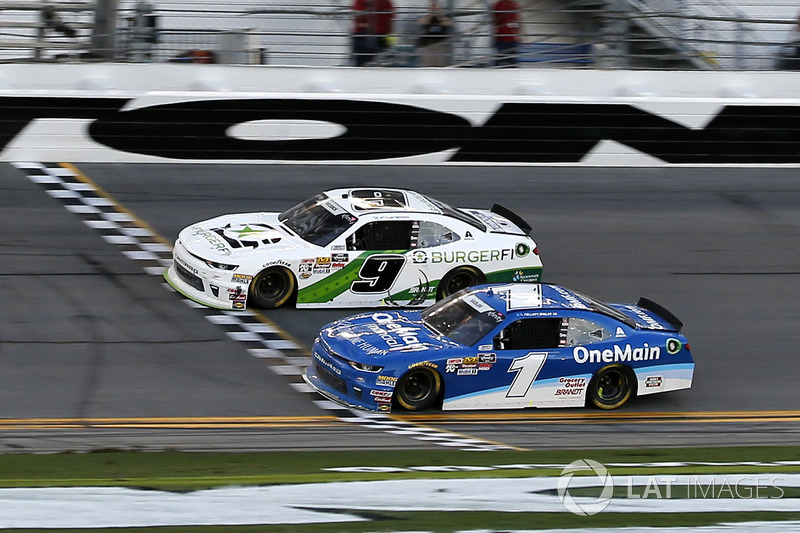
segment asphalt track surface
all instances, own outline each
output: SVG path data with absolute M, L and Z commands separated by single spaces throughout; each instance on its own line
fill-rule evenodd
M 497 201 L 530 221 L 543 258 L 544 278 L 609 301 L 627 302 L 644 295 L 666 306 L 683 321 L 697 365 L 693 389 L 637 399 L 615 412 L 578 409 L 396 414 L 393 419 L 419 432 L 394 431 L 343 421 L 340 412 L 326 408 L 316 395 L 298 390 L 275 365 L 255 356 L 136 263 L 11 165 L 0 165 L 0 412 L 0 451 L 85 450 L 103 448 L 223 450 L 390 448 L 434 447 L 442 444 L 419 435 L 438 432 L 521 449 L 738 444 L 796 444 L 800 437 L 800 361 L 798 357 L 800 284 L 800 184 L 796 169 L 612 169 L 435 167 L 83 164 L 76 169 L 139 221 L 169 242 L 188 224 L 227 212 L 280 211 L 328 187 L 356 185 L 400 186 L 416 189 L 457 206 L 486 207 Z M 329 321 L 356 311 L 280 309 L 263 313 L 264 320 L 301 348 L 293 359 L 302 363 L 318 329 Z

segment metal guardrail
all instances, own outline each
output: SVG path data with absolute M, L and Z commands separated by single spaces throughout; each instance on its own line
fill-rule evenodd
M 0 61 L 116 61 L 120 62 L 165 61 L 324 66 L 351 65 L 350 35 L 353 15 L 349 0 L 298 0 L 292 5 L 270 0 L 260 2 L 233 0 L 222 5 L 210 0 L 173 0 L 151 5 L 137 0 L 53 1 L 0 1 Z M 515 57 L 519 67 L 604 68 L 670 68 L 742 70 L 764 70 L 774 68 L 777 54 L 785 52 L 787 37 L 797 22 L 794 17 L 763 19 L 749 16 L 727 0 L 546 0 L 523 2 L 524 37 Z M 454 21 L 454 32 L 441 50 L 449 67 L 490 67 L 494 64 L 489 0 L 440 0 Z M 419 28 L 417 22 L 426 2 L 395 0 L 394 30 L 390 47 L 371 64 L 385 66 L 417 66 L 423 52 L 417 44 Z M 101 15 L 111 20 L 103 28 L 97 25 Z

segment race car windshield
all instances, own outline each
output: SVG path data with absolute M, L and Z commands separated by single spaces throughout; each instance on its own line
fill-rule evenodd
M 279 220 L 306 241 L 319 246 L 326 246 L 353 224 L 357 219 L 356 217 L 338 207 L 331 199 L 324 194 L 319 194 L 284 212 L 279 215 Z
M 464 289 L 453 296 L 423 311 L 421 317 L 425 325 L 437 334 L 444 336 L 463 345 L 472 346 L 495 328 L 504 318 L 503 314 L 486 305 L 477 307 L 464 297 L 472 294 L 468 289 Z

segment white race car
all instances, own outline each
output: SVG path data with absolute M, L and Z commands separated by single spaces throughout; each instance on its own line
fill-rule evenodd
M 527 235 L 532 228 L 510 210 L 494 204 L 492 210 L 458 209 L 411 190 L 365 188 L 327 190 L 282 213 L 247 213 L 226 215 L 194 224 L 181 231 L 173 249 L 173 265 L 163 274 L 170 285 L 186 297 L 207 306 L 225 309 L 274 308 L 293 301 L 300 307 L 425 306 L 469 286 L 485 282 L 540 281 L 542 268 L 536 243 Z

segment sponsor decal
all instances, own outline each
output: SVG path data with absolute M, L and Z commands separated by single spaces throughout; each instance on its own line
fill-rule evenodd
M 411 327 L 395 321 L 395 317 L 388 313 L 374 313 L 371 317 L 375 323 L 368 326 L 371 331 L 380 336 L 383 341 L 389 346 L 390 351 L 398 350 L 409 351 L 421 351 L 429 349 L 426 345 L 420 342 L 417 334 L 421 329 L 417 327 Z
M 231 281 L 237 283 L 248 284 L 252 281 L 253 277 L 252 275 L 240 274 L 233 273 Z
M 393 387 L 396 385 L 398 378 L 392 376 L 378 375 L 376 379 L 376 386 L 380 386 Z
M 225 240 L 215 233 L 198 226 L 193 226 L 189 228 L 192 235 L 201 237 L 207 241 L 211 247 L 215 249 L 219 253 L 226 256 L 232 254 L 231 250 Z
M 467 357 L 463 357 L 463 364 L 466 365 L 473 364 L 477 364 L 479 360 L 480 359 L 476 356 L 471 356 Z
M 282 266 L 289 268 L 292 267 L 290 263 L 284 260 L 273 260 L 263 264 L 262 267 L 277 266 L 275 265 Z
M 528 244 L 524 243 L 518 243 L 515 247 L 515 249 L 517 257 L 523 257 L 527 256 L 530 252 L 530 247 Z
M 663 378 L 660 376 L 648 376 L 645 381 L 645 386 L 648 388 L 660 387 L 663 382 Z
M 339 270 L 343 269 L 346 265 L 345 263 L 332 263 L 331 268 L 333 270 Z
M 681 351 L 682 347 L 683 347 L 682 342 L 677 339 L 671 338 L 666 341 L 666 349 L 668 354 L 674 355 Z
M 498 360 L 497 359 L 496 353 L 483 353 L 478 355 L 478 362 L 481 363 L 494 363 Z
M 298 272 L 301 273 L 308 273 L 312 272 L 313 267 L 313 263 L 302 263 L 298 265 Z
M 479 351 L 489 351 L 493 349 L 493 345 L 488 344 L 486 345 L 479 345 L 478 348 Z
M 491 370 L 491 369 L 493 365 L 488 363 L 479 363 L 477 367 L 479 371 L 482 371 Z
M 577 309 L 584 309 L 588 311 L 589 307 L 572 293 L 564 288 L 556 286 L 552 286 L 553 289 L 560 294 L 571 307 Z
M 416 251 L 411 252 L 412 263 L 417 264 L 423 264 L 427 263 L 427 252 L 419 250 L 414 250 Z
M 557 396 L 578 396 L 583 394 L 586 386 L 586 378 L 582 377 L 577 378 L 561 377 L 558 382 L 560 387 L 556 389 L 555 394 Z
M 624 362 L 652 360 L 659 360 L 661 353 L 661 347 L 652 347 L 647 343 L 643 343 L 643 346 L 634 348 L 628 343 L 623 348 L 619 345 L 615 345 L 611 348 L 603 349 L 588 349 L 582 346 L 575 347 L 573 350 L 573 358 L 575 362 L 579 364 L 587 363 L 601 363 Z
M 514 250 L 510 248 L 506 249 L 495 250 L 448 251 L 430 251 L 430 261 L 432 264 L 443 263 L 484 263 L 488 262 L 514 260 Z
M 331 262 L 331 257 L 317 257 L 315 262 L 318 266 L 321 265 L 329 265 L 332 261 Z
M 529 273 L 524 270 L 516 270 L 512 276 L 512 282 L 535 282 L 539 280 L 539 273 L 535 272 Z
M 648 314 L 637 306 L 627 305 L 629 306 L 624 306 L 644 322 L 649 328 L 654 329 L 662 330 L 665 328 Z
M 391 405 L 390 403 L 388 404 L 379 404 L 377 407 L 378 411 L 383 412 L 390 412 L 391 410 Z
M 247 294 L 240 288 L 242 287 L 238 287 L 234 289 L 227 289 L 229 300 L 246 300 Z
M 457 375 L 461 376 L 466 375 L 477 375 L 478 373 L 478 369 L 476 368 L 461 368 L 457 370 Z
M 331 258 L 332 262 L 343 263 L 345 263 L 349 261 L 349 255 L 346 253 L 332 253 Z
M 220 228 L 215 228 L 213 231 L 223 237 L 233 246 L 238 248 L 243 246 L 256 248 L 262 244 L 273 244 L 279 242 L 282 238 L 282 234 L 270 226 L 258 224 L 253 224 L 241 223 L 239 224 L 233 224 Z
M 463 363 L 463 358 L 450 358 L 452 359 L 447 359 L 446 364 L 449 365 L 459 365 Z
M 392 394 L 393 394 L 392 391 L 378 390 L 371 390 L 370 393 L 371 396 L 385 398 L 391 398 Z
M 621 327 L 618 326 L 615 333 L 615 337 L 618 338 L 626 337 L 626 335 L 624 331 Z
M 408 366 L 409 369 L 421 367 L 427 367 L 431 368 L 438 369 L 438 365 L 435 363 L 428 361 L 424 361 L 420 362 L 414 363 Z
M 465 240 L 475 239 L 470 231 L 466 231 L 464 237 Z
M 321 275 L 325 275 L 330 274 L 330 266 L 324 267 L 315 267 L 313 270 L 313 274 Z
M 241 310 L 245 309 L 245 301 L 243 300 L 237 300 L 232 302 L 232 308 L 237 310 Z
M 303 260 L 302 258 L 300 262 L 304 264 L 307 263 L 311 263 L 313 264 L 315 262 L 313 258 L 304 258 Z

